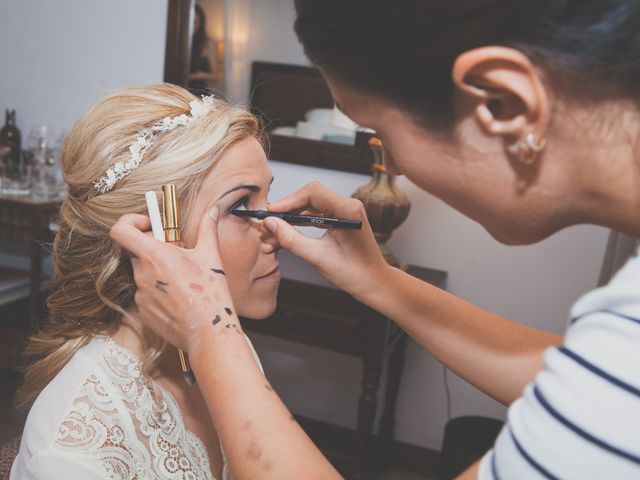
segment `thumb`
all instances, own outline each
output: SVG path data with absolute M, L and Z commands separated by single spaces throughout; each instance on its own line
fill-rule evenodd
M 195 247 L 196 250 L 201 250 L 207 253 L 208 258 L 211 258 L 210 253 L 215 251 L 215 257 L 218 258 L 218 221 L 220 212 L 218 206 L 212 206 L 202 217 L 198 228 L 197 241 Z
M 321 240 L 309 238 L 299 232 L 291 225 L 283 220 L 276 217 L 267 217 L 263 222 L 265 227 L 276 237 L 280 246 L 294 254 L 313 264 L 319 248 L 318 242 Z

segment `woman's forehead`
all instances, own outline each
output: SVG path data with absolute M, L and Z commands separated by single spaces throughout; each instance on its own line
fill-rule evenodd
M 269 168 L 265 153 L 259 142 L 255 138 L 251 137 L 239 142 L 229 148 L 222 156 L 218 162 L 217 169 L 228 171 L 247 169 L 264 170 Z
M 260 144 L 253 137 L 242 141 L 230 148 L 219 160 L 217 164 L 210 172 L 205 182 L 208 188 L 217 189 L 231 188 L 236 183 L 243 183 L 257 185 L 261 187 L 268 187 L 272 177 L 272 173 L 264 152 Z

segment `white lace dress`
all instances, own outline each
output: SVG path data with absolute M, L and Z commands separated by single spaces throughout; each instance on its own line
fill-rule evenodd
M 108 337 L 98 336 L 76 353 L 73 357 L 39 395 L 29 413 L 23 433 L 19 453 L 15 460 L 11 471 L 10 480 L 35 479 L 67 480 L 118 479 L 156 479 L 213 480 L 207 452 L 201 440 L 194 434 L 186 430 L 179 407 L 171 394 L 155 384 L 162 396 L 154 403 L 151 393 L 154 382 L 141 373 L 139 359 L 130 351 L 118 345 Z M 224 458 L 223 480 L 231 479 L 228 463 Z

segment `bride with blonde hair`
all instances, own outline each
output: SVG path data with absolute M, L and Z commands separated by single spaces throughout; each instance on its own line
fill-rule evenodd
M 266 318 L 274 311 L 279 280 L 276 243 L 259 222 L 232 215 L 232 209 L 265 208 L 272 177 L 264 151 L 260 124 L 252 114 L 211 97 L 197 98 L 178 86 L 165 84 L 122 89 L 97 102 L 77 123 L 65 140 L 61 164 L 70 193 L 61 206 L 53 249 L 54 285 L 48 300 L 49 318 L 27 344 L 26 354 L 29 361 L 16 403 L 30 410 L 10 479 L 138 478 L 225 479 L 231 476 L 215 428 L 199 389 L 184 383 L 176 349 L 164 343 L 158 335 L 142 327 L 135 306 L 136 291 L 131 262 L 136 260 L 109 238 L 109 231 L 123 214 L 146 215 L 145 191 L 159 192 L 162 184 L 173 183 L 178 189 L 184 249 L 209 240 L 207 213 L 214 205 L 218 213 L 217 238 L 223 269 L 211 270 L 210 275 L 225 275 L 231 296 L 223 318 L 212 313 L 212 322 L 223 321 L 230 332 L 241 333 L 238 317 Z M 160 289 L 171 283 L 171 271 L 157 282 Z M 193 283 L 194 296 L 203 287 Z

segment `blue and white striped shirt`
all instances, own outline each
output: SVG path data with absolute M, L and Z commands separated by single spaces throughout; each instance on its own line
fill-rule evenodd
M 483 457 L 477 478 L 506 480 L 523 479 L 640 479 L 640 258 L 636 253 L 607 285 L 586 294 L 572 308 L 571 321 L 562 347 L 548 349 L 544 354 L 544 368 L 509 409 L 507 422 L 500 434 L 493 449 Z

